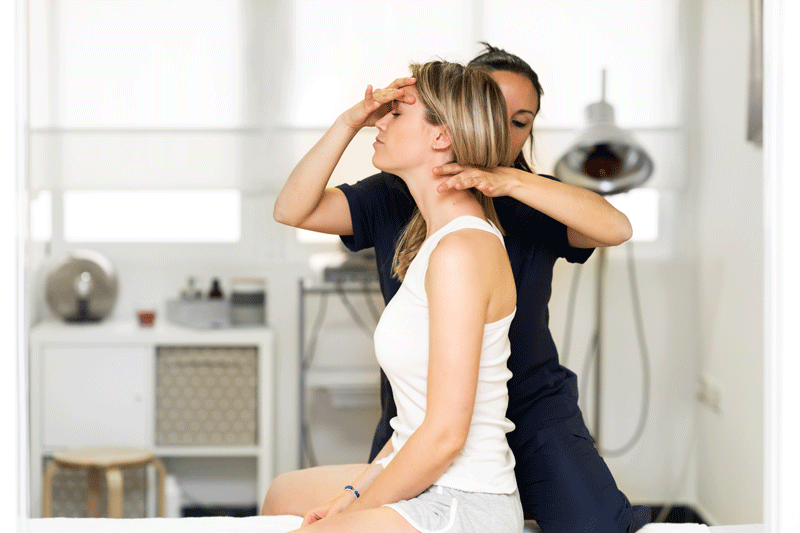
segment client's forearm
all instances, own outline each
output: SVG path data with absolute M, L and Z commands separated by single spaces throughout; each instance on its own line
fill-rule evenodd
M 449 436 L 453 433 L 441 429 L 427 430 L 423 424 L 411 437 L 388 465 L 376 477 L 364 494 L 348 508 L 347 513 L 381 506 L 417 496 L 437 480 L 457 456 L 464 444 L 463 440 Z
M 385 445 L 373 461 L 358 478 L 352 481 L 352 487 L 361 494 L 365 494 L 366 492 L 371 486 L 383 470 L 383 466 L 377 463 L 382 459 L 393 453 L 393 447 L 390 439 Z

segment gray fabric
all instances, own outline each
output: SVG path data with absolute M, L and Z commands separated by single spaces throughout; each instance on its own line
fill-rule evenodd
M 523 514 L 518 492 L 506 494 L 472 493 L 450 488 L 433 485 L 417 497 L 386 505 L 396 511 L 415 528 L 422 533 L 523 533 Z

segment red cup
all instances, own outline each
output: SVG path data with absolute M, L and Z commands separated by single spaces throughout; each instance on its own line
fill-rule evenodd
M 137 313 L 138 320 L 140 327 L 152 327 L 154 323 L 155 317 L 155 310 L 139 310 Z

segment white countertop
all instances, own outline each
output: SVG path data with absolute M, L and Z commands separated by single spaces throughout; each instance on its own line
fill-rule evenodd
M 204 344 L 215 343 L 234 344 L 238 343 L 253 344 L 262 344 L 271 342 L 273 333 L 269 327 L 238 327 L 214 329 L 198 329 L 174 325 L 157 316 L 153 327 L 141 327 L 136 320 L 116 320 L 110 319 L 95 323 L 84 323 L 78 324 L 52 320 L 43 321 L 31 327 L 31 342 L 37 342 L 45 339 L 49 342 L 72 342 L 125 343 Z

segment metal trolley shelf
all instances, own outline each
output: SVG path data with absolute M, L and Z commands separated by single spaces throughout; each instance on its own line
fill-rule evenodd
M 308 388 L 318 388 L 361 389 L 365 390 L 373 389 L 380 379 L 380 371 L 377 366 L 366 368 L 349 369 L 345 372 L 334 369 L 313 369 L 310 363 L 316 348 L 316 338 L 325 316 L 326 308 L 322 307 L 316 319 L 309 339 L 306 325 L 307 317 L 306 301 L 308 296 L 318 296 L 326 299 L 332 295 L 338 296 L 360 328 L 372 330 L 359 316 L 347 298 L 352 295 L 364 295 L 376 322 L 380 312 L 374 304 L 373 295 L 381 293 L 377 280 L 372 279 L 314 282 L 301 277 L 299 284 L 299 407 L 300 418 L 299 445 L 299 468 L 305 468 L 304 460 L 308 455 L 310 466 L 315 466 L 310 447 L 309 427 L 306 404 Z

